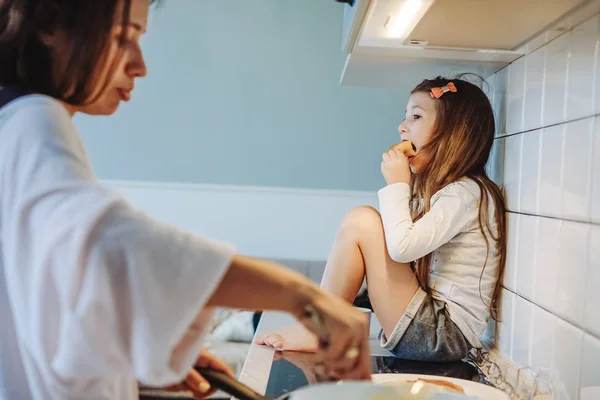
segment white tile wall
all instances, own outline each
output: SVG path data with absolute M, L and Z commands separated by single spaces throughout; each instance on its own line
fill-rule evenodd
M 512 359 L 520 366 L 525 367 L 530 365 L 531 345 L 531 339 L 533 315 L 533 304 L 519 296 L 516 296 L 514 315 Z
M 543 122 L 544 126 L 559 123 L 565 120 L 565 107 L 566 91 L 567 71 L 568 49 L 570 34 L 568 33 L 559 37 L 547 45 L 547 52 L 544 73 L 544 99 Z
M 590 188 L 592 141 L 592 135 L 594 127 L 594 118 L 588 118 L 572 122 L 565 125 L 566 127 L 563 145 L 563 174 L 562 192 L 563 196 L 562 205 L 562 211 L 561 215 L 565 218 L 581 221 L 589 221 L 590 211 L 589 207 L 590 201 Z
M 511 291 L 516 291 L 517 267 L 517 260 L 519 243 L 518 238 L 520 215 L 513 213 L 507 213 L 507 233 L 508 237 L 507 252 L 507 257 L 505 269 L 503 285 Z
M 580 396 L 580 400 L 595 400 L 600 399 L 600 340 L 590 335 L 585 335 L 583 343 L 583 355 L 581 373 Z
M 600 113 L 600 79 L 597 79 L 597 77 L 600 73 L 600 41 L 596 40 L 595 59 L 595 70 L 594 72 L 595 76 L 594 80 L 595 84 L 593 88 L 594 92 L 594 113 Z
M 519 243 L 517 251 L 517 293 L 521 296 L 528 299 L 533 299 L 534 287 L 534 278 L 536 259 L 536 247 L 538 232 L 538 224 L 539 218 L 534 216 L 526 215 L 521 215 L 520 218 L 518 236 Z
M 495 182 L 500 185 L 503 181 L 504 151 L 505 142 L 505 138 L 499 138 L 494 142 L 490 156 L 490 159 L 487 165 L 488 176 Z
M 542 370 L 547 370 L 552 368 L 554 341 L 557 323 L 557 319 L 554 315 L 539 307 L 534 306 L 532 329 L 531 361 L 530 365 L 534 368 Z
M 521 177 L 521 159 L 522 151 L 523 135 L 516 135 L 505 138 L 505 156 L 503 176 L 504 176 L 504 184 L 506 191 L 506 198 L 507 206 L 510 211 L 519 211 L 519 193 Z
M 497 325 L 497 331 L 496 335 L 497 345 L 500 351 L 504 354 L 509 356 L 512 354 L 513 322 L 514 316 L 515 294 L 505 289 L 503 289 L 501 293 L 500 305 L 499 322 Z
M 525 90 L 524 119 L 524 130 L 529 130 L 539 128 L 542 124 L 543 96 L 544 65 L 546 57 L 547 48 L 543 47 L 527 56 Z
M 488 98 L 493 108 L 494 104 L 494 98 L 496 91 L 496 74 L 492 74 L 494 75 L 489 76 L 481 86 L 482 89 Z
M 597 224 L 600 224 L 600 117 L 596 117 L 594 131 L 592 141 L 593 152 L 591 173 L 592 177 L 591 192 L 591 203 L 590 207 L 591 221 Z M 600 79 L 596 80 L 600 81 Z
M 553 357 L 552 370 L 564 385 L 568 399 L 577 399 L 579 388 L 582 353 L 583 337 L 583 331 L 564 321 L 558 318 L 556 327 L 553 350 Z
M 494 99 L 493 104 L 496 126 L 496 132 L 498 136 L 506 133 L 506 123 L 507 101 L 506 96 L 508 84 L 508 70 L 506 68 L 494 74 Z
M 581 326 L 583 318 L 585 286 L 585 276 L 587 264 L 587 252 L 589 244 L 589 224 L 579 223 L 568 221 L 563 221 L 560 232 L 560 251 L 558 275 L 557 280 L 556 313 L 564 319 Z
M 498 324 L 496 339 L 499 350 L 521 366 L 550 372 L 565 389 L 560 398 L 572 400 L 600 400 L 600 114 L 600 60 L 600 14 L 557 36 L 551 43 L 518 60 L 492 77 L 494 111 L 498 119 L 496 147 L 503 149 L 503 154 L 496 149 L 487 169 L 495 180 L 503 183 L 508 209 L 508 250 L 503 295 L 501 303 L 503 320 Z
M 540 215 L 556 217 L 561 217 L 562 203 L 562 180 L 563 134 L 565 129 L 565 125 L 558 125 L 544 129 L 541 138 L 541 143 L 539 186 L 538 190 L 539 206 L 538 210 Z
M 520 197 L 519 202 L 519 208 L 521 212 L 533 214 L 538 214 L 539 170 L 541 147 L 541 135 L 542 131 L 539 129 L 523 135 L 521 169 L 521 176 L 519 192 Z
M 600 319 L 598 316 L 600 313 L 600 225 L 592 225 L 590 231 L 590 242 L 588 254 L 588 262 L 586 274 L 585 305 L 584 320 L 583 325 L 585 329 L 600 338 Z M 600 366 L 600 357 L 598 362 Z
M 513 63 L 509 69 L 507 101 L 506 130 L 508 134 L 521 132 L 523 131 L 524 115 L 525 80 L 526 70 L 526 57 L 522 57 Z
M 558 281 L 558 274 L 560 266 L 560 237 L 558 233 L 561 229 L 562 222 L 561 220 L 546 218 L 539 218 L 538 224 L 538 238 L 536 246 L 536 264 L 534 280 L 534 302 L 544 308 L 555 313 L 557 308 L 557 301 L 556 296 Z
M 597 16 L 575 28 L 570 35 L 568 69 L 566 116 L 568 120 L 589 116 L 593 114 L 594 106 L 594 92 L 590 84 L 594 82 L 596 51 L 596 45 L 597 39 L 600 35 L 600 17 Z

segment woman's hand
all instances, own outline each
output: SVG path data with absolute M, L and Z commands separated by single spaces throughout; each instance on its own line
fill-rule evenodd
M 193 393 L 195 399 L 204 399 L 210 396 L 216 392 L 211 386 L 193 367 L 189 372 L 185 380 L 179 384 L 168 387 L 164 390 L 178 392 L 188 391 Z M 236 377 L 226 363 L 204 349 L 203 348 L 196 363 L 196 367 L 209 368 L 225 373 L 233 378 Z
M 317 354 L 330 376 L 335 376 L 339 379 L 352 380 L 371 380 L 371 365 L 367 314 L 357 310 L 353 306 L 343 299 L 325 292 L 321 292 L 311 301 L 309 311 L 299 317 L 300 322 L 317 335 L 319 342 Z M 311 316 L 310 310 L 315 310 Z
M 367 314 L 357 310 L 348 302 L 340 297 L 329 294 L 320 289 L 318 285 L 299 273 L 283 267 L 276 263 L 244 256 L 238 255 L 233 258 L 230 268 L 205 307 L 219 307 L 285 311 L 293 315 L 321 340 L 316 350 L 320 361 L 332 374 L 347 379 L 370 379 L 371 368 L 368 325 Z
M 383 153 L 382 157 L 381 170 L 383 177 L 388 185 L 401 182 L 406 183 L 410 183 L 411 173 L 407 157 L 399 150 L 395 149 L 391 149 L 390 151 Z

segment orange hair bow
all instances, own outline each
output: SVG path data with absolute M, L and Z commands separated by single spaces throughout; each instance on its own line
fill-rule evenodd
M 441 87 L 436 87 L 432 88 L 430 93 L 432 98 L 434 98 L 438 99 L 445 93 L 450 91 L 451 92 L 457 92 L 457 88 L 455 87 L 454 83 L 450 82 L 445 86 Z

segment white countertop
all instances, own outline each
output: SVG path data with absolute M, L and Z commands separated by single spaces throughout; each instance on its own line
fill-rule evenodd
M 239 380 L 250 387 L 258 393 L 264 394 L 266 390 L 272 364 L 275 351 L 274 349 L 263 346 L 252 344 L 250 348 L 244 365 L 240 374 Z M 296 320 L 289 314 L 271 311 L 263 313 L 257 329 L 256 335 L 261 335 L 267 332 L 276 331 L 288 326 L 296 323 Z M 377 338 L 380 328 L 380 326 L 373 314 L 371 321 L 371 353 L 374 355 L 391 355 L 391 353 L 381 347 Z
M 275 352 L 272 348 L 252 344 L 239 377 L 240 381 L 259 393 L 264 394 L 266 391 Z M 296 323 L 296 320 L 288 314 L 276 312 L 265 312 L 262 316 L 255 335 L 261 335 L 270 331 L 276 331 Z M 380 330 L 380 324 L 372 313 L 370 342 L 372 355 L 393 355 L 381 347 L 377 338 Z M 484 391 L 483 385 L 473 382 L 470 387 L 474 395 L 483 396 L 479 398 L 490 398 Z M 465 381 L 461 381 L 461 385 L 466 385 Z

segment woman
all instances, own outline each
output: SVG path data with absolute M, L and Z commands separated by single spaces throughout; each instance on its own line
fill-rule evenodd
M 0 398 L 21 399 L 136 399 L 136 381 L 153 387 L 181 383 L 194 363 L 225 369 L 217 360 L 202 351 L 202 332 L 212 308 L 274 309 L 290 312 L 313 331 L 320 332 L 312 317 L 320 318 L 324 325 L 320 349 L 325 365 L 345 379 L 365 379 L 370 376 L 366 320 L 345 301 L 325 293 L 302 276 L 272 263 L 235 254 L 231 247 L 200 238 L 161 223 L 133 209 L 124 199 L 95 182 L 80 138 L 71 120 L 76 112 L 106 116 L 115 112 L 122 101 L 130 101 L 135 81 L 147 75 L 139 40 L 146 28 L 150 0 L 4 0 L 0 5 L 0 84 L 3 95 L 19 96 L 0 109 L 0 182 L 2 186 L 0 220 Z

